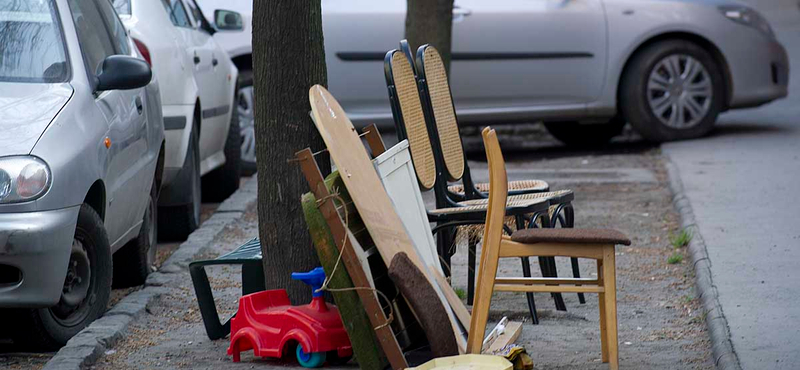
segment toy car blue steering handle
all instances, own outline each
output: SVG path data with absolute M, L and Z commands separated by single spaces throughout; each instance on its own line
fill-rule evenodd
M 301 273 L 296 272 L 291 274 L 292 279 L 299 280 L 311 286 L 312 288 L 312 297 L 319 297 L 323 296 L 323 291 L 318 291 L 322 286 L 326 278 L 325 272 L 322 267 L 317 267 L 309 272 Z

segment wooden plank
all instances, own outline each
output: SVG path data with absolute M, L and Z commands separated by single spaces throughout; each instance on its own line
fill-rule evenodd
M 370 148 L 373 157 L 376 157 L 382 154 L 386 151 L 386 147 L 376 125 L 373 123 L 364 128 L 362 132 L 367 143 Z
M 546 292 L 577 293 L 602 293 L 605 291 L 603 286 L 561 286 L 539 285 L 522 285 L 498 284 L 494 286 L 494 291 L 523 292 Z
M 444 289 L 453 289 L 449 286 L 440 286 L 427 267 L 420 259 L 398 215 L 393 210 L 392 204 L 352 124 L 339 104 L 322 86 L 316 85 L 309 90 L 309 96 L 315 123 L 341 176 L 385 263 L 389 265 L 396 254 L 404 252 L 419 269 L 437 292 L 442 303 L 448 310 L 452 328 L 460 346 L 465 345 L 466 339 L 458 320 L 443 292 Z
M 484 340 L 482 346 L 482 353 L 484 353 L 487 348 L 505 331 L 505 327 L 508 323 L 508 318 L 504 316 L 495 326 L 490 332 Z
M 326 220 L 340 253 L 342 254 L 342 261 L 350 275 L 354 286 L 362 289 L 356 290 L 366 311 L 382 349 L 393 369 L 403 369 L 409 367 L 389 325 L 386 325 L 387 319 L 375 293 L 371 289 L 370 281 L 358 259 L 352 249 L 355 245 L 337 211 L 317 164 L 310 149 L 304 149 L 296 154 L 303 172 L 316 199 L 330 199 L 320 204 L 319 209 Z M 342 245 L 340 244 L 345 240 L 349 241 Z
M 375 332 L 356 290 L 331 291 L 351 343 L 354 355 L 361 369 L 381 370 L 387 365 L 383 352 L 375 336 Z M 340 254 L 325 218 L 318 209 L 316 197 L 312 193 L 307 193 L 302 196 L 301 201 L 306 222 L 314 245 L 323 268 L 330 278 L 329 287 L 333 289 L 350 289 L 354 287 L 351 277 L 345 266 L 335 267 Z
M 492 354 L 496 351 L 501 349 L 507 345 L 512 344 L 521 336 L 522 332 L 522 323 L 518 322 L 509 322 L 506 326 L 504 332 L 497 337 L 491 345 L 483 350 L 483 354 Z

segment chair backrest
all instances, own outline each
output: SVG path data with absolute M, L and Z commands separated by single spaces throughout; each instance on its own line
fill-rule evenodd
M 465 157 L 447 74 L 442 58 L 434 46 L 424 45 L 418 49 L 416 62 L 418 79 L 425 92 L 424 97 L 430 100 L 427 102 L 431 108 L 432 117 L 437 131 L 446 174 L 449 181 L 458 181 L 464 176 L 465 166 Z
M 488 204 L 488 208 L 483 239 L 484 245 L 494 243 L 499 243 L 499 238 L 503 233 L 503 229 L 507 199 L 508 188 L 507 173 L 503 156 L 495 130 L 487 126 L 482 132 L 483 139 L 489 167 L 490 185 Z M 496 235 L 498 240 L 493 240 Z
M 427 127 L 422 103 L 416 81 L 413 68 L 407 57 L 401 51 L 393 50 L 388 52 L 384 60 L 385 68 L 385 75 L 399 140 L 408 139 L 414 166 L 420 186 L 426 191 L 432 189 L 436 182 L 436 164 Z
M 495 278 L 497 273 L 500 244 L 503 237 L 503 228 L 508 190 L 506 169 L 496 132 L 487 126 L 482 132 L 485 149 L 489 164 L 490 186 L 489 199 L 477 279 L 478 285 L 474 299 L 473 314 L 471 318 L 467 348 L 467 353 L 481 353 L 483 333 L 488 315 Z

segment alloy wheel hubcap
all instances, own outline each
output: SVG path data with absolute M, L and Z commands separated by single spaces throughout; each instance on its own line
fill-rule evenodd
M 242 142 L 241 149 L 241 160 L 247 162 L 256 163 L 254 119 L 254 98 L 252 86 L 246 86 L 238 90 L 237 107 Z
M 709 112 L 713 95 L 713 88 L 711 79 L 707 70 L 698 60 L 691 56 L 683 54 L 674 54 L 666 57 L 657 63 L 653 69 L 648 79 L 647 92 L 648 103 L 654 116 L 666 126 L 678 129 L 687 129 L 695 126 L 701 122 Z

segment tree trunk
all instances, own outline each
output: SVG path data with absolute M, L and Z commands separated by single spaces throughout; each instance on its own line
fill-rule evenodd
M 449 74 L 449 69 L 451 57 L 451 50 L 453 10 L 454 0 L 407 0 L 407 7 L 405 31 L 405 35 L 409 42 L 414 57 L 416 57 L 416 51 L 419 46 L 426 44 L 432 45 L 438 50 L 442 57 L 446 69 Z
M 256 119 L 255 125 L 258 186 L 258 206 L 259 230 L 267 290 L 286 288 L 293 304 L 308 303 L 312 289 L 303 283 L 291 280 L 291 272 L 306 272 L 319 265 L 304 219 L 300 196 L 309 189 L 297 163 L 286 161 L 294 158 L 294 153 L 309 146 L 316 152 L 325 147 L 323 141 L 309 116 L 309 88 L 315 84 L 327 85 L 321 12 L 321 0 L 270 0 L 266 1 L 254 1 L 253 20 L 253 54 Z M 323 172 L 330 168 L 329 157 L 317 158 Z

